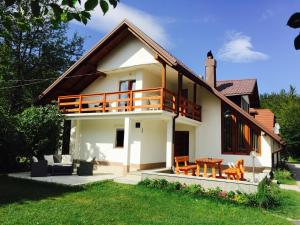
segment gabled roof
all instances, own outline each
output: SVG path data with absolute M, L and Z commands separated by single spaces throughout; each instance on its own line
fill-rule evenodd
M 253 94 L 255 87 L 256 83 L 256 79 L 244 79 L 242 80 L 221 80 L 216 82 L 216 89 L 226 96 L 241 95 L 246 95 Z
M 173 68 L 199 85 L 201 85 L 236 111 L 253 124 L 263 130 L 275 140 L 280 143 L 282 142 L 280 137 L 267 129 L 264 125 L 260 123 L 230 100 L 223 94 L 216 89 L 210 86 L 195 73 L 183 63 L 163 48 L 138 28 L 127 20 L 123 20 L 113 31 L 107 35 L 100 41 L 89 51 L 86 53 L 63 74 L 39 96 L 39 102 L 42 104 L 57 98 L 60 95 L 76 94 L 79 93 L 101 75 L 101 71 L 97 71 L 97 62 L 106 55 L 122 41 L 125 38 L 129 35 L 133 35 L 157 54 L 157 57 Z M 93 74 L 90 76 L 78 76 L 82 72 Z M 66 79 L 71 76 L 74 76 L 74 79 Z
M 275 117 L 273 112 L 269 109 L 251 108 L 250 109 L 250 114 L 254 116 L 255 119 L 261 123 L 267 128 L 271 131 L 273 131 L 273 129 L 275 122 Z

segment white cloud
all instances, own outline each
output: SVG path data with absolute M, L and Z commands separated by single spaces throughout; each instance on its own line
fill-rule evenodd
M 269 57 L 265 54 L 261 52 L 253 50 L 253 46 L 251 42 L 251 37 L 241 34 L 243 33 L 235 32 L 230 32 L 227 36 L 227 41 L 219 51 L 218 54 L 220 59 L 225 61 L 229 61 L 235 63 L 247 63 L 255 61 L 264 60 L 268 59 Z
M 265 10 L 262 14 L 261 17 L 262 20 L 266 20 L 274 16 L 274 12 L 270 9 Z
M 123 3 L 119 3 L 115 9 L 111 6 L 108 12 L 104 16 L 99 6 L 94 9 L 91 14 L 91 19 L 86 26 L 94 30 L 102 32 L 109 32 L 122 21 L 125 19 L 127 19 L 160 44 L 166 47 L 171 44 L 165 29 L 161 24 L 160 19 L 146 12 L 127 5 Z

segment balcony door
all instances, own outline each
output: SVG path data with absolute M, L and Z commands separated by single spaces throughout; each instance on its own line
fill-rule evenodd
M 128 80 L 124 81 L 121 81 L 119 87 L 119 91 L 126 91 L 135 90 L 136 86 L 136 80 Z M 124 107 L 129 105 L 129 101 L 121 101 L 120 103 L 119 101 L 119 106 Z M 129 94 L 125 93 L 124 94 L 120 94 L 120 99 L 125 99 L 129 98 Z M 124 111 L 123 109 L 120 109 L 120 111 Z M 126 111 L 128 110 L 124 110 Z

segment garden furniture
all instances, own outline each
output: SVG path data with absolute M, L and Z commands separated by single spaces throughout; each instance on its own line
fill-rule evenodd
M 226 169 L 225 168 L 224 172 L 227 176 L 227 179 L 244 180 L 244 160 L 238 160 L 235 165 L 235 167 Z
M 218 169 L 219 173 L 219 177 L 222 177 L 222 163 L 223 159 L 213 158 L 199 158 L 201 159 L 197 159 L 195 162 L 197 166 L 197 170 L 196 175 L 199 176 L 200 176 L 200 173 L 201 165 L 203 165 L 203 175 L 204 177 L 208 177 L 207 174 L 207 167 L 211 167 L 212 171 L 212 177 L 215 178 L 216 178 L 216 166 Z
M 196 165 L 189 165 L 189 157 L 187 156 L 177 156 L 176 158 L 175 156 L 176 169 L 175 167 L 176 174 L 179 174 L 180 171 L 184 172 L 185 175 L 188 175 L 188 172 L 191 171 L 192 171 L 192 175 L 195 176 L 195 172 L 197 167 Z M 183 163 L 184 163 L 184 166 L 181 166 L 178 164 Z

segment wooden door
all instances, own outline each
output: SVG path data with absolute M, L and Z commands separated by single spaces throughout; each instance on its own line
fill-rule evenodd
M 174 156 L 188 156 L 189 154 L 189 132 L 187 131 L 175 131 L 174 149 Z

